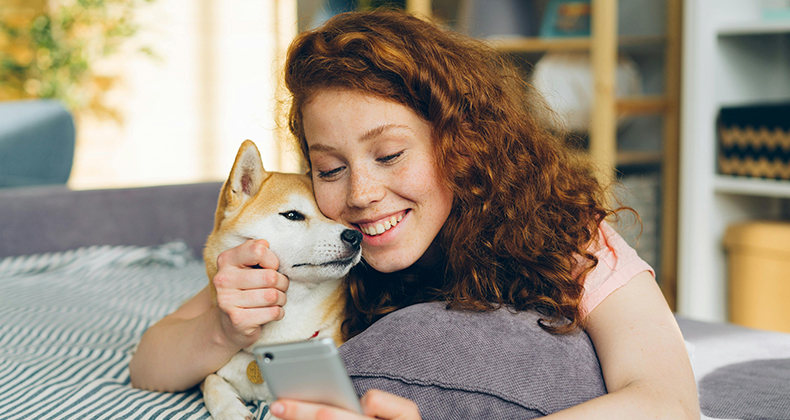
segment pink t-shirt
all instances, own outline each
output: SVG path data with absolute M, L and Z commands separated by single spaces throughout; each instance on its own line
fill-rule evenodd
M 601 222 L 599 232 L 599 240 L 593 243 L 590 250 L 598 259 L 598 263 L 594 269 L 586 275 L 584 282 L 584 293 L 580 305 L 583 314 L 588 314 L 610 294 L 627 283 L 631 279 L 641 272 L 648 271 L 655 277 L 655 272 L 646 262 L 639 257 L 634 249 L 628 245 L 624 239 L 606 222 Z

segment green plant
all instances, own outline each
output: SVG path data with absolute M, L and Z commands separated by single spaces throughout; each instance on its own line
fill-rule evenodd
M 7 11 L 0 11 L 0 33 L 8 47 L 0 50 L 0 86 L 7 96 L 15 96 L 25 98 L 51 98 L 60 100 L 73 111 L 89 109 L 98 115 L 119 118 L 116 111 L 104 105 L 102 95 L 116 83 L 116 78 L 98 75 L 94 71 L 95 64 L 100 60 L 118 53 L 123 43 L 140 30 L 138 25 L 133 16 L 138 7 L 155 0 L 62 0 L 56 3 L 50 2 L 50 9 L 20 25 L 20 20 Z M 143 53 L 151 54 L 150 49 L 142 48 Z

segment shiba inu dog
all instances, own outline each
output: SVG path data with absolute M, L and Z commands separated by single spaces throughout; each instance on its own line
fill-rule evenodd
M 208 376 L 201 385 L 206 407 L 215 420 L 238 419 L 252 419 L 252 415 L 243 402 L 258 400 L 272 402 L 272 396 L 261 377 L 252 351 L 256 346 L 308 339 L 315 337 L 332 337 L 337 344 L 342 342 L 340 328 L 343 318 L 345 302 L 344 278 L 352 266 L 360 261 L 362 234 L 333 221 L 322 215 L 315 202 L 309 177 L 305 175 L 270 172 L 264 170 L 258 149 L 252 141 L 246 140 L 240 147 L 229 177 L 222 188 L 215 216 L 215 224 L 204 249 L 204 258 L 213 299 L 216 305 L 216 291 L 211 280 L 217 274 L 217 257 L 221 252 L 239 245 L 250 239 L 266 239 L 280 263 L 278 270 L 290 279 L 284 318 L 264 325 L 258 342 L 238 353 L 224 366 L 214 374 Z

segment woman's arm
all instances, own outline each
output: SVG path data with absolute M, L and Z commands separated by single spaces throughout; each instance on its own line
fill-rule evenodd
M 177 310 L 150 327 L 144 334 L 130 364 L 130 371 L 132 386 L 145 389 L 170 392 L 185 390 L 196 385 L 211 373 L 216 371 L 239 350 L 222 338 L 219 308 L 211 306 L 209 287 L 206 287 Z
M 611 294 L 589 314 L 587 332 L 593 343 L 600 362 L 608 394 L 555 414 L 545 417 L 552 420 L 569 419 L 700 419 L 699 406 L 696 385 L 682 334 L 656 282 L 649 272 L 643 272 L 632 279 L 625 285 Z
M 213 280 L 217 293 L 217 306 L 212 303 L 209 286 L 203 289 L 174 312 L 156 323 L 145 332 L 130 363 L 130 374 L 133 387 L 159 391 L 179 391 L 188 389 L 200 383 L 205 377 L 219 369 L 239 350 L 254 343 L 260 334 L 261 326 L 273 320 L 281 319 L 284 314 L 283 308 L 288 281 L 285 276 L 275 271 L 279 263 L 265 241 L 247 241 L 242 245 L 222 253 L 218 259 L 218 271 Z M 251 268 L 258 265 L 265 269 Z

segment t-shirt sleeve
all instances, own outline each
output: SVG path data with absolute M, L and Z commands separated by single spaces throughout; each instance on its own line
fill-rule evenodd
M 580 305 L 583 314 L 588 314 L 610 294 L 627 283 L 631 279 L 641 272 L 648 271 L 655 277 L 655 272 L 652 267 L 639 257 L 634 249 L 628 245 L 624 239 L 606 222 L 601 222 L 599 232 L 599 239 L 591 243 L 590 250 L 598 259 L 598 263 L 594 269 L 587 274 L 584 280 L 584 292 Z

